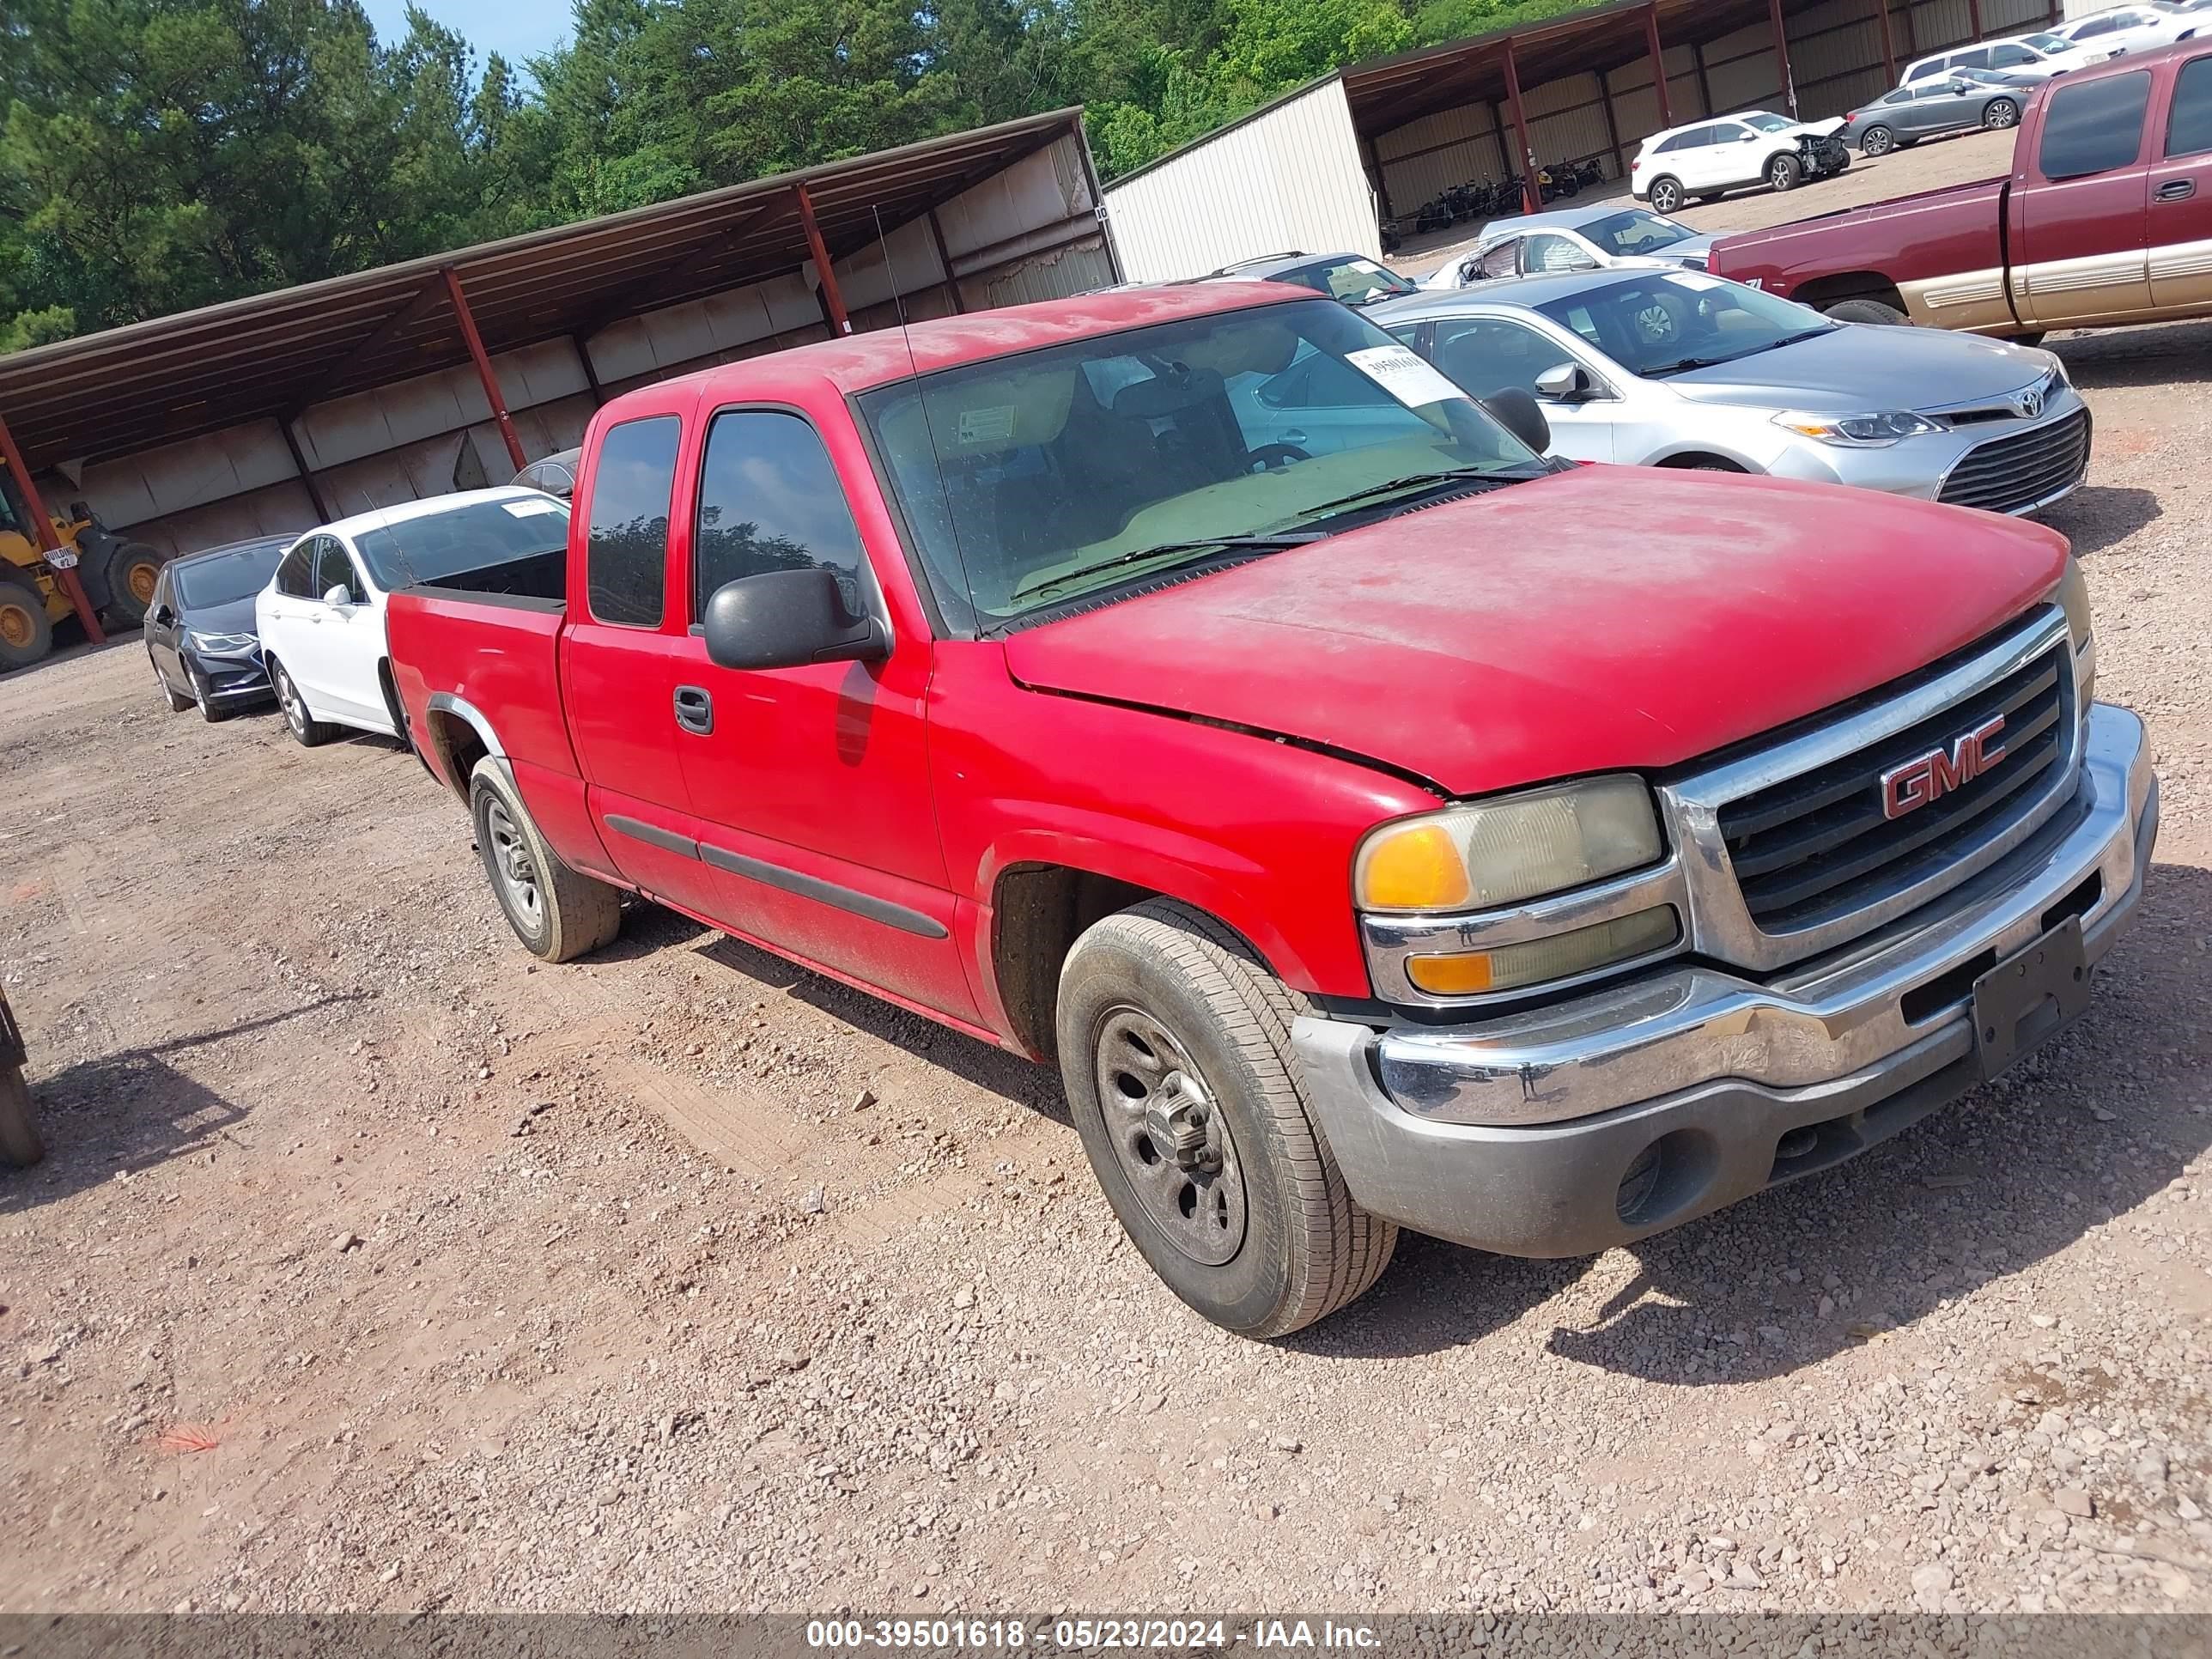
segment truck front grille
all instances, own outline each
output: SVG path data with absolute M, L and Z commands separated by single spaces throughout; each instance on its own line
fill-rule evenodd
M 1963 862 L 2049 805 L 2059 775 L 2071 766 L 2076 712 L 2069 647 L 2063 641 L 2021 665 L 1953 701 L 1936 714 L 1832 762 L 1721 805 L 1717 821 L 1751 920 L 1760 931 L 1772 935 L 1824 926 Z M 1946 787 L 1932 799 L 1891 818 L 1885 811 L 1885 775 L 1938 754 L 1951 761 L 1960 738 L 2001 719 L 2004 724 L 1990 745 L 2002 745 L 2002 757 L 1978 775 Z
M 1969 451 L 1952 469 L 1938 495 L 1942 502 L 2009 514 L 2027 509 L 2079 483 L 2085 472 L 2090 452 L 2091 419 L 2086 407 L 2046 425 L 1989 441 Z

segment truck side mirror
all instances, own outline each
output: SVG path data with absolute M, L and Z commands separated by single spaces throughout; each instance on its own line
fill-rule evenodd
M 709 659 L 726 669 L 756 671 L 842 661 L 873 662 L 888 656 L 891 643 L 885 626 L 873 616 L 855 616 L 847 606 L 834 572 L 820 566 L 769 572 L 727 582 L 712 595 L 706 608 L 702 628 Z
M 1534 453 L 1543 454 L 1550 447 L 1552 436 L 1548 421 L 1533 396 L 1518 387 L 1507 387 L 1480 401 L 1481 407 L 1498 423 Z

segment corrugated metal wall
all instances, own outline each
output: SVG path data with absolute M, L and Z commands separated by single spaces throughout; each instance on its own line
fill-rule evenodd
M 312 407 L 295 423 L 295 433 L 331 509 L 340 515 L 507 479 L 514 467 L 473 368 L 462 366 Z M 275 422 L 262 422 L 90 467 L 62 499 L 87 499 L 106 523 L 169 551 L 182 552 L 247 536 L 309 529 L 319 519 Z M 942 205 L 937 212 L 963 304 L 969 310 L 1080 293 L 1115 281 L 1078 138 L 1066 136 Z M 645 382 L 829 337 L 811 263 L 797 273 L 614 323 L 588 342 L 592 367 L 609 396 Z M 946 313 L 953 308 L 927 219 L 888 229 L 885 249 L 871 245 L 836 264 L 840 289 L 857 330 L 911 321 Z M 493 367 L 524 451 L 533 457 L 576 445 L 597 405 L 575 343 L 564 338 L 494 356 Z
M 1482 103 L 1432 114 L 1404 126 L 1367 135 L 1379 163 L 1387 212 L 1407 216 L 1449 185 L 1503 178 L 1514 140 L 1495 129 L 1493 106 Z M 1821 0 L 1788 15 L 1792 74 L 1801 119 L 1841 116 L 1889 88 L 1875 0 Z M 1674 125 L 1714 114 L 1758 107 L 1788 112 L 1769 23 L 1760 21 L 1698 47 L 1666 43 L 1667 84 Z M 1597 155 L 1609 177 L 1620 176 L 1606 127 L 1599 76 L 1591 73 L 1565 76 L 1523 89 L 1532 143 L 1544 166 Z M 1888 0 L 1898 64 L 1972 40 L 1968 0 Z M 1662 125 L 1650 61 L 1638 58 L 1604 76 L 1622 149 L 1627 155 Z M 2030 33 L 2050 21 L 2051 0 L 1980 0 L 1984 36 Z
M 1200 276 L 1234 260 L 1290 248 L 1381 253 L 1376 212 L 1341 83 L 1333 78 L 1152 168 L 1105 189 L 1109 221 L 1127 279 L 1144 283 Z

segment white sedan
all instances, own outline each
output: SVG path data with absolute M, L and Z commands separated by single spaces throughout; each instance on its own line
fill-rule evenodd
M 2158 50 L 2197 34 L 2206 21 L 2204 14 L 2178 3 L 2156 3 L 2112 7 L 2057 26 L 2051 33 L 2083 48 L 2117 55 Z
M 510 486 L 451 495 L 373 511 L 322 526 L 294 542 L 255 603 L 257 629 L 271 684 L 293 735 L 306 746 L 327 742 L 343 727 L 400 737 L 404 724 L 389 671 L 384 609 L 390 592 L 425 582 L 466 586 L 469 572 L 525 571 L 535 562 L 557 562 L 565 556 L 569 514 L 568 505 L 538 490 Z

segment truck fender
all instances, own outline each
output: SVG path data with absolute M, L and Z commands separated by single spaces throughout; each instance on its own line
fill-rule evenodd
M 433 759 L 441 779 L 465 802 L 468 795 L 469 767 L 457 767 L 453 749 L 447 739 L 445 726 L 435 718 L 442 714 L 462 721 L 473 731 L 485 754 L 505 762 L 507 752 L 489 718 L 465 699 L 450 692 L 433 692 L 427 700 L 427 713 L 433 717 L 421 747 L 427 759 Z M 512 783 L 512 768 L 507 769 Z
M 1259 892 L 1266 875 L 1239 854 L 1182 833 L 1099 817 L 1089 823 L 1070 823 L 1022 831 L 988 848 L 976 873 L 975 892 L 994 904 L 1001 876 L 1013 867 L 1040 865 L 1069 869 L 1183 902 L 1214 917 L 1244 938 L 1273 972 L 1294 988 L 1311 993 L 1324 992 L 1303 954 L 1285 933 Z M 978 943 L 988 969 L 990 948 L 988 937 Z

